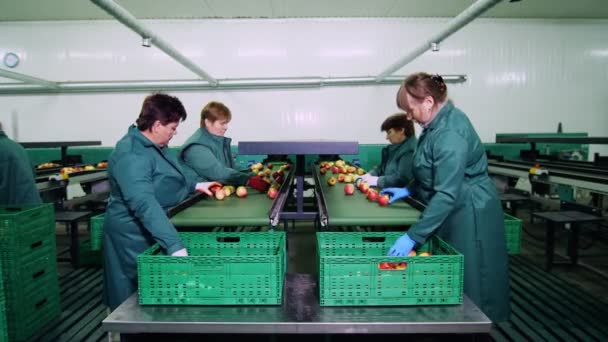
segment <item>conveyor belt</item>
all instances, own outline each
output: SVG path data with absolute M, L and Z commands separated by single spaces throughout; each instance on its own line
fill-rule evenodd
M 317 173 L 326 206 L 329 226 L 408 226 L 417 222 L 421 213 L 405 201 L 398 201 L 386 207 L 379 206 L 378 203 L 368 201 L 363 193 L 356 189 L 354 195 L 350 196 L 345 195 L 344 190 L 345 183 L 337 183 L 333 186 L 328 185 L 327 180 L 329 177 L 334 175 L 329 172 L 324 175 L 319 174 L 319 168 L 315 164 L 313 172 Z
M 190 207 L 183 210 L 170 219 L 176 227 L 204 227 L 227 226 L 269 226 L 269 211 L 273 201 L 264 194 L 249 188 L 249 195 L 245 198 L 238 198 L 235 194 L 221 201 L 207 197 L 202 199 Z
M 603 193 L 608 193 L 608 176 L 606 175 L 581 171 L 565 170 L 553 167 L 548 169 L 549 172 L 548 176 L 532 176 L 533 181 L 546 183 L 561 184 L 590 190 L 594 192 Z M 491 160 L 488 164 L 488 173 L 518 178 L 526 178 L 530 176 L 529 171 L 531 165 L 527 165 L 519 163 L 509 162 L 500 162 Z

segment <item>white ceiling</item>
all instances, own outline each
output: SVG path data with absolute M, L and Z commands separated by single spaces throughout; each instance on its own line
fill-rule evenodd
M 171 0 L 115 0 L 139 19 L 191 19 L 214 18 L 253 18 L 328 17 L 453 17 L 472 4 L 474 0 Z M 508 0 L 504 0 L 482 16 L 484 17 L 513 18 L 553 18 L 557 19 L 576 18 L 608 18 L 608 0 L 523 0 L 512 3 Z M 109 15 L 88 0 L 0 0 L 0 21 L 84 20 L 112 19 Z

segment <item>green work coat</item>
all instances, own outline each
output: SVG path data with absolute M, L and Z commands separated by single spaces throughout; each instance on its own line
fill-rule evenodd
M 111 193 L 104 220 L 104 238 L 103 242 L 104 256 L 104 302 L 113 310 L 137 290 L 137 256 L 157 242 L 168 255 L 185 248 L 167 214 L 167 210 L 181 201 L 194 191 L 195 183 L 185 177 L 175 157 L 171 155 L 167 147 L 160 147 L 145 137 L 135 126 L 131 126 L 126 134 L 117 144 L 109 160 L 108 173 L 111 189 Z
M 189 177 L 193 177 L 199 182 L 218 181 L 226 184 L 243 185 L 248 181 L 250 175 L 235 170 L 232 156 L 230 148 L 231 144 L 231 139 L 226 137 L 213 135 L 204 128 L 199 128 L 186 142 L 182 147 L 179 154 L 179 161 L 183 168 Z
M 31 164 L 24 148 L 19 144 L 8 138 L 4 131 L 0 130 L 0 205 L 8 206 L 13 205 L 42 204 L 42 202 L 37 188 L 35 182 L 35 171 Z
M 424 243 L 431 234 L 436 233 L 464 255 L 464 292 L 492 321 L 497 322 L 508 320 L 510 311 L 509 300 L 508 260 L 504 224 L 504 216 L 495 185 L 487 173 L 487 161 L 483 145 L 469 120 L 463 112 L 448 102 L 424 130 L 419 138 L 417 149 L 414 158 L 414 174 L 415 180 L 414 195 L 427 205 L 419 220 L 410 229 L 407 234 L 419 244 Z
M 390 144 L 382 149 L 381 165 L 368 172 L 374 176 L 378 176 L 378 187 L 382 188 L 393 187 L 404 187 L 408 185 L 413 178 L 412 169 L 413 158 L 417 140 L 415 136 L 411 136 L 399 144 Z

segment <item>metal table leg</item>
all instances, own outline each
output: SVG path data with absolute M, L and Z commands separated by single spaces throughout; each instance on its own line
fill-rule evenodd
M 545 268 L 547 272 L 550 272 L 553 263 L 554 251 L 554 239 L 556 222 L 552 221 L 547 219 L 546 230 L 546 240 L 545 244 L 546 264 Z

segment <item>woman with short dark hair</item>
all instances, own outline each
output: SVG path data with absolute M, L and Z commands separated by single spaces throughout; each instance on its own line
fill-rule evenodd
M 382 149 L 381 164 L 373 169 L 367 174 L 364 175 L 360 178 L 371 186 L 377 186 L 381 188 L 390 187 L 403 187 L 408 185 L 413 178 L 412 173 L 412 167 L 413 157 L 416 146 L 416 139 L 413 124 L 407 117 L 406 113 L 397 113 L 388 117 L 381 125 L 381 131 L 386 132 L 386 138 L 391 144 Z
M 203 192 L 210 195 L 209 187 L 217 183 L 196 183 L 190 178 L 186 177 L 174 156 L 169 153 L 167 145 L 177 131 L 180 121 L 186 120 L 187 114 L 182 104 L 177 98 L 164 94 L 154 94 L 145 98 L 137 122 L 129 128 L 127 133 L 117 144 L 108 162 L 108 173 L 111 189 L 111 193 L 104 220 L 104 302 L 113 310 L 137 290 L 137 256 L 155 243 L 159 244 L 165 251 L 167 255 L 180 256 L 187 256 L 187 252 L 167 214 L 167 210 L 183 200 L 194 191 Z

